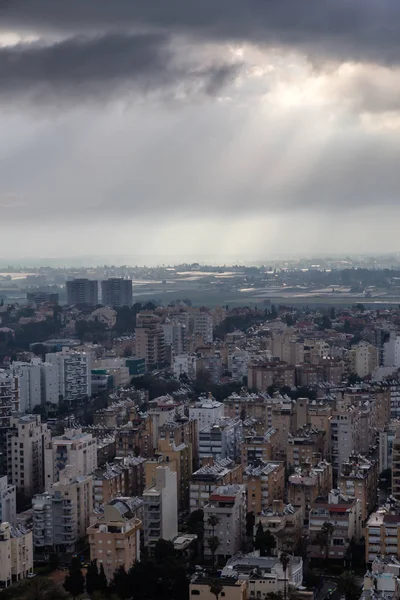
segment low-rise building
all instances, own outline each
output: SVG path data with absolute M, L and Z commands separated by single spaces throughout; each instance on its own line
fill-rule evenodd
M 365 535 L 366 543 L 366 562 L 370 564 L 376 557 L 383 556 L 392 556 L 400 560 L 400 505 L 397 503 L 389 503 L 381 507 L 375 512 L 371 514 L 367 522 Z
M 106 576 L 109 581 L 113 578 L 115 571 L 123 566 L 127 572 L 135 562 L 140 560 L 140 531 L 142 527 L 142 522 L 137 516 L 137 511 L 144 504 L 139 498 L 125 497 L 119 497 L 104 506 L 104 512 L 98 520 L 87 528 L 87 533 L 89 538 L 90 552 L 90 560 L 96 560 L 98 565 L 102 564 Z
M 377 503 L 378 477 L 377 463 L 360 455 L 352 454 L 347 462 L 342 464 L 342 469 L 338 479 L 338 485 L 343 495 L 360 500 L 361 508 L 362 528 L 364 529 L 369 515 L 375 508 Z
M 277 548 L 282 550 L 289 551 L 295 548 L 300 539 L 303 532 L 304 514 L 303 509 L 299 507 L 295 507 L 290 504 L 284 504 L 283 500 L 274 500 L 271 505 L 256 518 L 255 529 L 255 533 L 258 526 L 261 522 L 264 531 L 269 530 L 274 536 L 277 541 Z
M 225 600 L 247 600 L 247 585 L 246 581 L 240 579 L 236 576 L 228 576 L 220 577 L 218 580 L 221 585 L 221 595 L 224 594 Z M 199 600 L 214 600 L 215 596 L 211 591 L 210 586 L 213 582 L 214 578 L 202 573 L 197 573 L 192 578 L 189 587 L 189 591 L 190 597 L 195 596 L 199 598 Z
M 308 518 L 312 503 L 316 500 L 318 496 L 326 496 L 332 488 L 332 465 L 322 460 L 316 467 L 297 468 L 295 473 L 289 477 L 288 486 L 288 500 L 290 504 L 300 508 L 304 511 L 304 525 L 308 527 Z

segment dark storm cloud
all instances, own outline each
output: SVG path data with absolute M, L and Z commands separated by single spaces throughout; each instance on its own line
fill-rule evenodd
M 188 33 L 199 39 L 246 41 L 295 47 L 311 55 L 314 59 L 330 57 L 342 60 L 368 60 L 390 64 L 400 62 L 400 46 L 398 42 L 400 19 L 400 3 L 395 0 L 162 0 L 0 0 L 0 21 L 5 29 L 9 27 L 53 31 L 107 30 L 111 27 L 152 27 L 173 33 Z
M 170 39 L 165 33 L 145 33 L 133 35 L 114 34 L 106 35 L 98 35 L 90 38 L 75 36 L 51 45 L 43 45 L 38 42 L 0 48 L 0 98 L 12 99 L 17 96 L 40 100 L 52 99 L 77 100 L 88 96 L 94 99 L 98 96 L 112 95 L 124 85 L 128 92 L 131 87 L 142 92 L 151 92 L 166 88 L 171 89 L 182 83 L 184 93 L 201 93 L 213 95 L 229 80 L 237 73 L 238 65 L 215 64 L 200 66 L 186 63 L 181 60 L 177 60 L 170 46 Z

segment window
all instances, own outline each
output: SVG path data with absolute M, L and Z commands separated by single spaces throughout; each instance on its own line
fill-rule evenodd
M 195 589 L 191 590 L 191 595 L 200 595 L 200 591 Z

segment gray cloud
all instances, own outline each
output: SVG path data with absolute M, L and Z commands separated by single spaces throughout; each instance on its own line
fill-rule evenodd
M 127 35 L 119 34 L 97 35 L 93 37 L 75 36 L 50 45 L 44 45 L 38 42 L 26 43 L 0 48 L 0 98 L 27 97 L 31 100 L 45 100 L 70 101 L 88 97 L 93 100 L 107 96 L 114 96 L 121 91 L 121 85 L 127 93 L 131 89 L 143 92 L 152 92 L 162 90 L 174 90 L 178 85 L 180 91 L 186 94 L 216 94 L 223 85 L 235 77 L 238 72 L 238 65 L 218 63 L 203 65 L 188 63 L 176 56 L 171 46 L 169 36 L 163 33 L 144 33 Z
M 203 0 L 199 1 L 171 0 L 164 2 L 157 0 L 134 1 L 130 0 L 71 0 L 67 2 L 56 2 L 52 0 L 3 0 L 0 10 L 0 21 L 4 27 L 24 28 L 42 31 L 82 31 L 86 30 L 103 31 L 113 27 L 148 27 L 175 33 L 188 33 L 198 39 L 250 41 L 272 45 L 283 45 L 297 48 L 309 54 L 315 59 L 329 56 L 333 58 L 360 61 L 369 60 L 390 64 L 400 62 L 400 47 L 398 43 L 398 34 L 400 22 L 400 5 L 398 0 L 332 0 L 326 3 L 319 0 L 246 0 Z

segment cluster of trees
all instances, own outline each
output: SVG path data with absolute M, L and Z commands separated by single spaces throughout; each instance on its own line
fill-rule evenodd
M 134 564 L 127 572 L 122 565 L 115 573 L 112 581 L 108 583 L 101 563 L 99 568 L 95 561 L 91 561 L 87 569 L 86 576 L 82 574 L 81 564 L 79 558 L 73 558 L 63 586 L 66 592 L 75 599 L 85 592 L 90 596 L 98 600 L 105 598 L 113 598 L 124 600 L 134 597 L 143 600 L 187 600 L 189 589 L 189 582 L 186 566 L 182 558 L 176 553 L 172 542 L 160 539 L 157 543 L 152 553 L 142 556 L 141 561 Z

